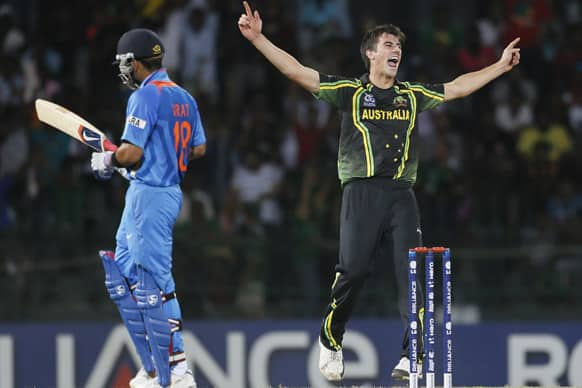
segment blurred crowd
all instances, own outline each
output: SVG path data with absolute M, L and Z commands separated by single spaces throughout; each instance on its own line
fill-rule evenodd
M 113 311 L 101 286 L 103 280 L 96 251 L 112 247 L 127 184 L 120 176 L 107 183 L 95 181 L 89 167 L 90 149 L 37 121 L 33 100 L 43 97 L 75 111 L 119 141 L 128 91 L 121 86 L 113 62 L 117 38 L 130 27 L 146 27 L 158 31 L 166 46 L 164 64 L 173 79 L 197 97 L 208 140 L 206 158 L 192 162 L 183 185 L 184 204 L 175 232 L 175 275 L 186 318 L 233 316 L 318 316 L 331 284 L 337 253 L 340 189 L 336 168 L 339 121 L 336 112 L 284 78 L 240 35 L 236 23 L 243 8 L 239 0 L 204 0 L 64 1 L 17 0 L 0 4 L 0 286 L 15 297 L 0 307 L 0 317 L 27 319 L 51 317 L 50 308 L 63 312 L 63 300 L 81 312 Z M 379 23 L 397 23 L 407 35 L 399 79 L 429 82 L 446 82 L 463 73 L 477 70 L 496 61 L 506 43 L 520 36 L 521 65 L 472 96 L 419 115 L 421 162 L 416 187 L 426 245 L 445 245 L 466 253 L 479 248 L 502 249 L 495 258 L 481 260 L 458 257 L 455 296 L 459 302 L 494 305 L 510 295 L 534 309 L 575 302 L 574 280 L 582 274 L 582 253 L 574 248 L 582 242 L 582 154 L 575 151 L 582 145 L 582 6 L 579 0 L 412 0 L 405 2 L 332 0 L 252 1 L 264 20 L 263 32 L 275 43 L 320 72 L 358 77 L 365 72 L 358 50 L 362 32 Z M 391 263 L 377 260 L 384 276 L 373 275 L 359 313 L 396 315 Z

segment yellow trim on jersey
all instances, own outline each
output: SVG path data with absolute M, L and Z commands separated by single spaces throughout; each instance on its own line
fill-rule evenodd
M 362 135 L 367 167 L 366 173 L 366 177 L 373 176 L 374 172 L 374 166 L 372 150 L 370 144 L 369 131 L 363 124 L 360 119 L 359 114 L 360 103 L 359 105 L 360 96 L 367 90 L 360 86 L 353 96 L 352 105 L 352 115 L 354 126 L 360 131 Z M 368 90 L 371 86 L 371 83 L 368 88 Z
M 411 90 L 418 92 L 430 98 L 437 99 L 435 100 L 443 101 L 444 99 L 444 94 L 439 93 L 425 88 L 424 86 L 417 84 L 412 84 L 409 82 L 404 82 L 405 85 Z
M 409 156 L 410 140 L 411 135 L 415 124 L 416 116 L 416 106 L 417 104 L 416 97 L 412 91 L 408 90 L 399 90 L 402 92 L 410 96 L 411 108 L 411 116 L 407 133 L 404 154 L 401 160 L 401 163 L 395 176 L 394 175 L 394 179 L 397 179 L 401 177 L 405 169 L 405 166 Z M 398 87 L 396 90 L 399 91 Z
M 338 89 L 344 87 L 348 87 L 357 88 L 361 85 L 359 83 L 354 81 L 348 80 L 342 80 L 337 82 L 329 83 L 325 83 L 327 82 L 320 83 L 320 90 L 333 90 Z

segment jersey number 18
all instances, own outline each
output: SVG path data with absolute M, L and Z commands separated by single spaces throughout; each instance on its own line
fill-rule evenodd
M 176 121 L 173 130 L 174 134 L 174 138 L 175 148 L 178 159 L 178 165 L 180 172 L 186 172 L 187 168 L 189 153 L 189 146 L 190 140 L 192 133 L 191 124 L 187 121 Z

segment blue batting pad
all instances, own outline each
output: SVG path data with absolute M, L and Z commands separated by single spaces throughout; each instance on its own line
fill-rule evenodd
M 158 375 L 159 384 L 163 387 L 170 385 L 170 377 L 169 350 L 171 339 L 171 329 L 167 314 L 162 307 L 162 293 L 155 281 L 150 273 L 140 266 L 137 269 L 139 281 L 135 293 L 138 307 L 142 309 L 145 325 L 148 335 L 151 351 Z
M 181 321 L 182 319 L 180 307 L 177 298 L 173 298 L 164 303 L 163 304 L 163 309 L 165 312 L 167 317 L 171 319 L 170 323 L 172 336 L 172 343 L 171 341 L 172 349 L 172 354 L 179 353 L 184 351 L 183 338 L 181 330 Z M 171 321 L 175 321 L 174 323 Z
M 122 276 L 114 258 L 113 252 L 109 251 L 100 251 L 99 256 L 101 257 L 105 272 L 105 285 L 111 299 L 117 306 L 123 321 L 130 335 L 138 353 L 144 368 L 148 372 L 154 371 L 154 367 L 146 334 L 146 329 L 141 312 L 131 293 L 130 288 L 125 278 Z

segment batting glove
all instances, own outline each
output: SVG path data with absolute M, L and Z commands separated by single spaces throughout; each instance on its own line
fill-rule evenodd
M 111 160 L 113 152 L 111 151 L 104 152 L 93 152 L 91 160 L 91 167 L 94 175 L 97 179 L 102 180 L 107 180 L 111 178 L 113 174 L 114 170 Z
M 117 171 L 120 176 L 129 181 L 132 180 L 130 172 L 125 168 L 123 167 L 115 167 L 115 171 Z

